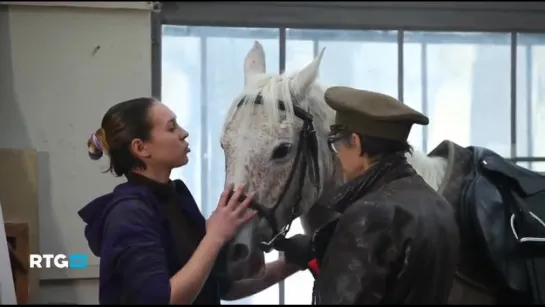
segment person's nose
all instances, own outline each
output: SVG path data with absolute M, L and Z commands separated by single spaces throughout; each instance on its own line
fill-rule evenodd
M 184 141 L 185 140 L 189 137 L 189 133 L 186 131 L 182 129 L 180 135 L 180 140 Z
M 185 139 L 189 137 L 189 132 L 188 132 L 183 129 L 182 128 L 182 132 L 181 136 L 182 134 L 182 139 Z

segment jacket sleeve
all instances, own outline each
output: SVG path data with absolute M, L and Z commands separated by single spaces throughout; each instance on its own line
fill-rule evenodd
M 397 248 L 399 242 L 395 236 L 396 231 L 393 227 L 394 209 L 380 206 L 355 206 L 348 209 L 342 216 L 332 237 L 325 256 L 315 293 L 316 297 L 316 303 L 322 305 L 354 305 L 365 304 L 376 305 L 381 302 L 385 294 L 387 279 L 390 275 L 393 265 L 402 253 Z
M 160 237 L 160 224 L 156 215 L 143 201 L 136 199 L 121 201 L 111 211 L 106 219 L 103 237 L 105 239 L 100 257 L 109 257 L 115 265 L 115 270 L 122 276 L 123 282 L 122 289 L 125 302 L 135 304 L 169 304 L 170 298 L 170 280 L 164 253 Z

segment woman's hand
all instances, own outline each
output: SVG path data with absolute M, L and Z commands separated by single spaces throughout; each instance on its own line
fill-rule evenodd
M 231 192 L 231 188 L 227 187 L 223 192 L 220 197 L 217 207 L 208 220 L 206 224 L 207 236 L 214 239 L 223 244 L 232 239 L 242 225 L 255 216 L 256 212 L 247 210 L 247 209 L 251 202 L 253 194 L 253 192 L 241 202 L 237 201 L 242 194 L 243 187 L 238 188 L 230 198 L 229 195 Z

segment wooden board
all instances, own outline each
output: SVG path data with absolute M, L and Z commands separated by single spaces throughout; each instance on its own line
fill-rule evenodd
M 6 236 L 8 243 L 10 255 L 10 261 L 12 272 L 12 276 L 17 300 L 17 304 L 27 304 L 29 297 L 29 254 L 29 242 L 28 223 L 22 222 L 6 222 L 5 225 Z
M 39 214 L 37 164 L 37 151 L 29 149 L 0 149 L 0 198 L 5 223 L 16 222 L 28 223 L 28 245 L 29 253 L 39 253 Z M 35 303 L 37 299 L 40 272 L 37 268 L 29 271 L 28 290 L 28 303 Z

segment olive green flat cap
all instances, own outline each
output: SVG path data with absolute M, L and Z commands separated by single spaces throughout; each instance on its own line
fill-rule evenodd
M 370 136 L 402 141 L 407 141 L 407 139 L 413 124 L 427 125 L 429 121 L 428 117 L 402 103 L 393 97 L 380 93 L 347 87 L 337 86 L 326 89 L 325 100 L 328 105 L 336 111 L 335 125 L 345 125 L 348 130 Z

